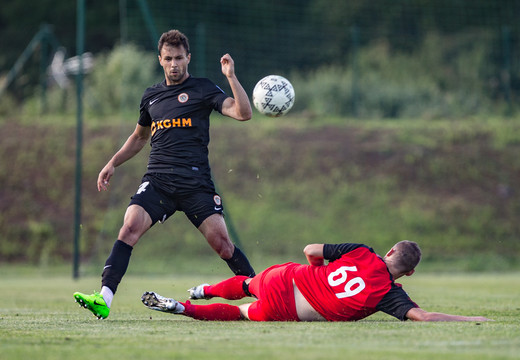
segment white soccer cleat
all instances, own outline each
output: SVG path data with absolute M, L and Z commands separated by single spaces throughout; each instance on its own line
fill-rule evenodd
M 146 292 L 142 295 L 141 300 L 145 306 L 152 310 L 171 313 L 176 314 L 180 314 L 184 312 L 185 308 L 181 303 L 171 298 L 167 298 L 160 295 L 154 292 Z
M 206 297 L 204 293 L 204 288 L 205 286 L 209 286 L 209 284 L 202 284 L 191 288 L 186 291 L 188 291 L 190 295 L 190 299 L 196 300 L 197 299 L 209 299 L 212 297 Z

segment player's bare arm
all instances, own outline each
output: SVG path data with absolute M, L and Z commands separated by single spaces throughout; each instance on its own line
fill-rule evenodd
M 233 94 L 233 96 L 226 99 L 223 104 L 222 111 L 223 114 L 240 121 L 245 121 L 251 119 L 252 115 L 252 110 L 248 95 L 247 94 L 236 76 L 235 71 L 234 62 L 229 54 L 222 55 L 221 61 L 222 72 L 227 78 Z
M 474 321 L 478 322 L 489 321 L 493 320 L 480 316 L 467 316 L 455 315 L 440 313 L 432 312 L 428 312 L 420 308 L 412 308 L 407 312 L 406 317 L 411 320 L 418 321 Z
M 324 265 L 323 249 L 324 245 L 325 244 L 308 244 L 304 249 L 304 253 L 310 265 L 316 266 L 320 266 Z
M 116 167 L 122 164 L 137 154 L 145 145 L 150 137 L 151 133 L 150 127 L 144 127 L 138 124 L 133 132 L 129 137 L 121 148 L 110 160 L 101 171 L 98 176 L 97 185 L 99 191 L 104 190 L 104 191 L 108 190 L 109 182 L 114 173 Z

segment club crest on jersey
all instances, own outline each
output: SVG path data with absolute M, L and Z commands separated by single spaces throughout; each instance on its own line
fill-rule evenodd
M 219 206 L 222 204 L 221 197 L 219 195 L 215 195 L 214 198 L 213 198 L 216 205 Z
M 178 100 L 180 103 L 184 103 L 188 101 L 189 97 L 187 93 L 182 93 L 178 96 Z

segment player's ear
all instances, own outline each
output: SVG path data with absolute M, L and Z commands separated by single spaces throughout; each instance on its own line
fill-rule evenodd
M 391 249 L 390 249 L 387 253 L 385 257 L 390 257 L 395 251 L 395 249 L 393 248 Z
M 406 276 L 410 276 L 414 274 L 415 270 L 414 268 L 413 270 L 411 270 L 405 274 Z

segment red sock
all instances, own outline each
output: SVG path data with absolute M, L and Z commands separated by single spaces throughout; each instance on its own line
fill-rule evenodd
M 211 285 L 204 287 L 204 292 L 205 296 L 212 297 L 219 297 L 230 300 L 234 300 L 241 299 L 247 296 L 243 288 L 243 282 L 250 277 L 238 275 L 213 285 Z
M 198 320 L 229 321 L 234 321 L 242 319 L 239 307 L 232 305 L 219 303 L 204 305 L 193 305 L 190 301 L 186 301 L 186 303 L 182 303 L 185 307 L 185 312 L 182 314 Z

